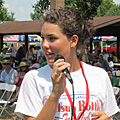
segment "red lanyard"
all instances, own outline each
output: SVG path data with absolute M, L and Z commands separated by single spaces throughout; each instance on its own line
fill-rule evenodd
M 77 116 L 77 117 L 76 119 L 76 115 L 75 106 L 74 109 L 73 113 L 74 119 L 75 120 L 79 120 L 87 108 L 87 107 L 89 103 L 89 89 L 88 84 L 84 71 L 82 63 L 80 61 L 81 70 L 82 68 L 82 73 L 84 77 L 86 84 L 86 105 L 83 109 L 82 113 Z M 71 105 L 71 109 L 72 109 L 72 105 L 73 103 L 69 93 L 67 89 L 68 88 L 65 88 L 65 92 Z

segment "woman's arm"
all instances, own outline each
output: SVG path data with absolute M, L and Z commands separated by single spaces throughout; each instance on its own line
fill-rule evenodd
M 20 74 L 19 72 L 18 74 L 14 82 L 15 83 L 11 83 L 14 84 L 16 85 L 18 83 Z
M 63 70 L 69 66 L 68 64 L 63 61 L 65 60 L 59 59 L 61 60 L 58 60 L 54 63 L 53 67 L 53 71 L 51 77 L 53 85 L 53 89 L 51 94 L 43 107 L 41 111 L 36 118 L 31 117 L 26 115 L 24 115 L 24 119 L 27 120 L 54 120 L 55 118 L 55 116 L 58 106 L 59 99 L 62 93 L 63 95 L 64 91 L 64 90 L 66 86 L 66 82 L 65 77 L 66 73 L 62 73 L 62 75 L 60 74 Z

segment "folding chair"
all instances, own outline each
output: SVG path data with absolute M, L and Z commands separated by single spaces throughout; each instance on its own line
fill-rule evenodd
M 16 85 L 8 84 L 4 83 L 0 83 L 1 90 L 5 90 L 4 91 L 0 100 L 0 104 L 4 104 L 2 105 L 0 105 L 1 109 L 2 109 L 0 113 L 0 117 L 4 111 L 4 110 L 10 115 L 8 111 L 5 110 L 6 107 L 9 102 L 9 101 L 11 98 L 13 94 L 16 89 Z M 5 95 L 6 92 L 10 92 L 10 94 L 7 100 L 5 100 L 3 99 Z
M 0 99 L 1 102 L 6 92 L 6 87 L 7 83 L 0 83 L 0 90 L 3 91 L 4 91 Z

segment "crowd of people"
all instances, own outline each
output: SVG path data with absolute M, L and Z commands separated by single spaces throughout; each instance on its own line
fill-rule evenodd
M 47 64 L 45 58 L 43 58 L 44 56 L 43 52 L 41 50 L 42 56 L 41 56 L 40 52 L 38 52 L 40 49 L 40 45 L 38 42 L 35 47 L 35 48 L 31 46 L 30 47 L 27 53 L 25 55 L 24 46 L 24 45 L 22 46 L 17 50 L 12 43 L 10 49 L 7 45 L 3 46 L 2 51 L 0 54 L 0 82 L 5 83 L 11 84 L 15 84 L 16 86 L 16 92 L 15 97 L 10 100 L 10 105 L 12 105 L 15 101 L 16 103 L 19 94 L 19 90 L 23 80 L 24 76 L 28 71 L 32 70 L 37 69 Z M 5 99 L 7 100 L 10 94 L 9 91 L 6 95 Z M 34 57 L 34 49 L 36 49 L 37 55 L 36 53 Z M 3 93 L 3 91 L 0 91 L 0 97 Z M 41 61 L 40 59 L 41 57 Z
M 29 50 L 25 53 L 24 46 L 22 46 L 16 51 L 11 44 L 12 49 L 8 50 L 8 46 L 4 46 L 0 55 L 1 73 L 0 81 L 10 84 L 14 84 L 17 86 L 16 93 L 15 97 L 10 100 L 11 104 L 12 103 L 17 100 L 17 104 L 15 112 L 18 116 L 27 120 L 39 119 L 42 120 L 51 120 L 55 119 L 58 120 L 64 118 L 71 120 L 74 119 L 78 120 L 82 117 L 84 119 L 92 119 L 90 118 L 105 120 L 110 120 L 112 116 L 118 112 L 118 108 L 113 91 L 112 86 L 118 86 L 119 84 L 115 78 L 110 74 L 113 72 L 114 62 L 118 62 L 115 53 L 110 54 L 105 51 L 101 54 L 99 43 L 97 46 L 94 53 L 87 48 L 83 55 L 82 47 L 86 41 L 93 33 L 92 25 L 88 21 L 84 21 L 79 15 L 79 13 L 71 8 L 66 7 L 54 11 L 47 14 L 44 18 L 44 23 L 41 30 L 42 44 L 36 44 L 35 47 L 37 52 L 35 56 L 33 52 L 34 48 L 30 46 Z M 70 96 L 73 96 L 71 83 L 69 81 L 69 77 L 67 77 L 67 73 L 66 68 L 70 71 L 74 84 L 74 88 L 75 102 L 74 107 L 72 107 L 73 103 Z M 6 56 L 6 52 L 12 53 L 9 59 Z M 63 57 L 55 60 L 56 55 L 62 55 Z M 6 95 L 7 100 L 8 95 Z M 2 94 L 1 90 L 0 94 Z
M 98 66 L 97 65 L 102 68 L 106 70 L 106 71 L 111 70 L 112 70 L 116 69 L 114 65 L 114 63 L 118 63 L 118 59 L 117 56 L 113 50 L 111 53 L 107 53 L 109 52 L 105 50 L 102 52 L 101 51 L 101 47 L 100 50 L 97 52 L 94 51 L 96 50 L 91 51 L 87 48 L 85 51 L 83 55 L 82 56 L 80 51 L 79 53 L 80 50 L 79 49 L 77 54 L 77 55 L 79 59 L 85 62 L 94 66 Z

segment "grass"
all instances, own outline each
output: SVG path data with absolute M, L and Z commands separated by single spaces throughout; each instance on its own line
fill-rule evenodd
M 5 109 L 6 111 L 3 112 L 2 116 L 0 116 L 0 120 L 23 120 L 21 118 L 19 118 L 15 115 L 14 111 L 15 107 L 11 108 L 10 105 L 7 106 L 6 109 Z M 9 114 L 6 111 L 8 111 L 9 112 Z M 10 114 L 10 115 L 9 115 Z

